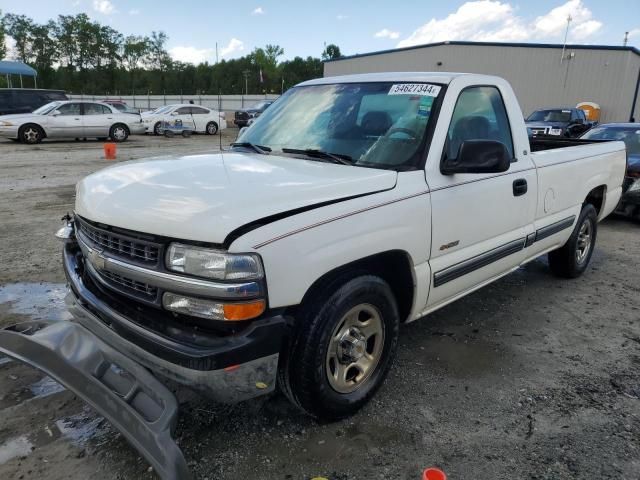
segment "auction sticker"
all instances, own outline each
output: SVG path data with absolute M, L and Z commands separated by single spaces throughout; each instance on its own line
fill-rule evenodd
M 439 94 L 441 87 L 436 85 L 421 83 L 414 84 L 410 83 L 405 83 L 401 84 L 395 84 L 389 89 L 388 95 L 419 95 L 435 97 Z

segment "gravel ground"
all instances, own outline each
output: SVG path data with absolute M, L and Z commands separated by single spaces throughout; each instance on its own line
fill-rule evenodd
M 233 406 L 216 405 L 183 391 L 177 392 L 183 407 L 176 434 L 197 479 L 307 479 L 320 476 L 335 480 L 360 479 L 418 479 L 424 466 L 439 466 L 453 479 L 640 479 L 640 224 L 612 217 L 600 225 L 598 242 L 590 267 L 583 277 L 569 282 L 551 277 L 544 258 L 402 330 L 399 353 L 389 378 L 375 399 L 354 418 L 331 424 L 319 424 L 301 415 L 279 394 Z M 61 216 L 72 208 L 75 181 L 106 164 L 99 142 L 59 142 L 30 147 L 0 141 L 0 266 L 0 326 L 28 318 L 65 318 L 63 275 L 59 259 L 60 246 L 52 237 Z M 153 479 L 156 475 L 117 432 L 70 393 L 28 366 L 0 360 L 0 479 Z M 189 140 L 137 136 L 119 148 L 119 160 L 178 153 L 194 153 L 218 148 L 217 138 L 198 136 Z M 227 143 L 235 137 L 236 130 L 228 129 L 222 139 Z

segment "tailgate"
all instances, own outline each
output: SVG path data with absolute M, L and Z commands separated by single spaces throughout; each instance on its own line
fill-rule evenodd
M 39 369 L 76 394 L 112 423 L 149 462 L 162 479 L 186 479 L 191 478 L 183 455 L 171 436 L 176 423 L 178 407 L 176 399 L 171 392 L 142 366 L 107 345 L 79 324 L 69 321 L 34 321 L 17 324 L 0 331 L 0 352 Z

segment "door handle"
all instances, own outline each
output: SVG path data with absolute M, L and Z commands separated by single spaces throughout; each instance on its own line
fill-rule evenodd
M 527 193 L 528 187 L 526 179 L 518 179 L 513 182 L 513 195 L 515 196 L 519 196 L 523 195 Z

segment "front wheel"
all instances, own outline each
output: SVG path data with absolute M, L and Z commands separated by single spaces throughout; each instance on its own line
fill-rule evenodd
M 218 125 L 214 122 L 209 122 L 206 126 L 206 133 L 209 135 L 214 135 L 217 133 L 218 129 Z
M 126 141 L 129 135 L 129 130 L 125 125 L 121 124 L 116 124 L 111 127 L 109 135 L 111 139 L 115 142 L 122 142 Z
M 390 368 L 396 349 L 399 330 L 399 315 L 395 299 L 389 285 L 378 276 L 362 275 L 319 292 L 313 300 L 307 302 L 296 317 L 300 324 L 297 334 L 280 370 L 280 383 L 287 396 L 304 411 L 319 419 L 334 420 L 351 415 L 360 409 L 375 393 L 383 382 Z
M 593 205 L 589 204 L 585 204 L 582 209 L 571 236 L 564 246 L 549 253 L 548 257 L 551 270 L 556 275 L 565 278 L 575 278 L 579 276 L 586 270 L 591 258 L 595 244 L 597 232 L 597 213 Z
M 33 124 L 28 124 L 20 129 L 19 137 L 21 141 L 27 144 L 37 144 L 41 142 L 44 137 L 44 132 L 40 126 Z

